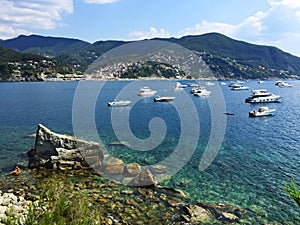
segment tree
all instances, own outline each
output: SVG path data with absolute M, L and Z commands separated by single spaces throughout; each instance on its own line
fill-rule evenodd
M 7 63 L 0 63 L 0 80 L 7 80 L 10 76 L 11 72 L 10 74 L 10 70 L 9 67 Z

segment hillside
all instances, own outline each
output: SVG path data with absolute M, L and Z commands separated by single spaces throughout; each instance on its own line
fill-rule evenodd
M 283 51 L 275 47 L 250 44 L 242 41 L 238 41 L 217 33 L 211 33 L 197 36 L 187 36 L 173 40 L 173 42 L 194 51 L 201 52 L 203 58 L 207 63 L 208 65 L 212 66 L 212 70 L 214 70 L 214 64 L 221 68 L 216 72 L 225 73 L 226 77 L 230 76 L 230 72 L 238 74 L 243 78 L 249 78 L 253 77 L 257 78 L 270 77 L 282 77 L 286 78 L 292 75 L 300 75 L 300 58 L 297 57 Z
M 64 74 L 72 72 L 72 69 L 68 66 L 57 60 L 30 53 L 22 53 L 0 46 L 0 81 L 38 81 L 43 80 L 42 75 L 46 75 L 49 77 L 54 76 L 58 73 Z
M 208 33 L 208 34 L 193 36 L 186 36 L 181 38 L 157 39 L 153 39 L 167 41 L 181 45 L 193 51 L 200 56 L 219 79 L 242 79 L 295 78 L 300 78 L 300 58 L 292 55 L 272 46 L 268 46 L 256 45 L 232 39 L 224 35 L 216 33 Z M 74 39 L 62 38 L 45 37 L 34 35 L 26 36 L 22 35 L 14 39 L 0 41 L 0 45 L 23 52 L 28 52 L 51 55 L 67 64 L 71 67 L 82 72 L 103 53 L 121 45 L 128 43 L 123 41 L 99 41 L 92 44 L 82 41 Z
M 22 52 L 38 54 L 45 56 L 55 57 L 63 53 L 73 53 L 82 51 L 90 45 L 90 43 L 75 39 L 66 38 L 48 37 L 41 36 L 37 35 L 29 35 L 31 36 L 20 35 L 19 37 L 7 40 L 0 40 L 0 46 L 1 46 Z

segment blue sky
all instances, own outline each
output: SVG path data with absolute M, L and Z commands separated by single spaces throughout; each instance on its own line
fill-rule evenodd
M 101 40 L 137 40 L 156 37 L 181 37 L 187 35 L 193 35 L 211 32 L 218 32 L 235 39 L 246 41 L 251 43 L 275 46 L 300 57 L 300 0 L 294 0 L 171 0 L 69 0 L 0 0 L 0 39 L 8 39 L 16 37 L 21 34 L 35 34 L 59 37 L 76 38 L 90 42 Z

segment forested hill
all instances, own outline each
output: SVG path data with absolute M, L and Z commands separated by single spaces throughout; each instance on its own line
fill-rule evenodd
M 232 39 L 224 35 L 217 33 L 208 33 L 208 34 L 193 36 L 185 36 L 181 38 L 156 39 L 167 41 L 181 45 L 193 51 L 204 59 L 210 68 L 218 78 L 235 79 L 248 79 L 255 78 L 259 79 L 276 78 L 300 78 L 300 59 L 275 47 L 269 46 L 256 45 Z M 47 55 L 57 58 L 72 67 L 84 72 L 89 65 L 103 53 L 121 45 L 128 43 L 124 41 L 99 41 L 92 44 L 81 40 L 65 38 L 46 37 L 35 35 L 26 36 L 22 35 L 17 38 L 0 41 L 0 45 L 23 52 L 37 53 L 43 55 Z
M 54 57 L 60 54 L 68 52 L 69 53 L 73 53 L 83 51 L 91 44 L 77 39 L 65 38 L 47 37 L 36 35 L 24 36 L 26 35 L 20 35 L 19 37 L 7 40 L 0 40 L 0 46 L 1 46 L 22 52 L 38 54 L 46 56 Z
M 245 78 L 245 76 L 249 78 L 260 75 L 269 77 L 276 76 L 278 77 L 283 76 L 300 75 L 300 58 L 285 52 L 275 47 L 251 44 L 249 43 L 232 39 L 224 35 L 217 33 L 211 33 L 197 36 L 186 36 L 172 41 L 187 48 L 194 51 L 201 52 L 204 58 L 209 65 L 214 65 L 221 68 L 217 72 L 227 74 L 227 77 L 232 72 L 236 74 L 240 74 L 241 77 Z
M 37 81 L 42 80 L 41 74 L 51 76 L 58 73 L 65 74 L 73 72 L 73 69 L 68 66 L 60 61 L 55 59 L 53 59 L 39 55 L 30 53 L 23 53 L 16 51 L 0 46 L 0 81 Z

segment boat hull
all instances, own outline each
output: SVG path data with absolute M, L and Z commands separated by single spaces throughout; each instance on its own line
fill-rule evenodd
M 282 97 L 272 97 L 260 98 L 256 98 L 248 97 L 250 98 L 246 98 L 245 101 L 247 103 L 266 103 L 275 102 L 279 102 L 281 98 Z
M 169 102 L 174 100 L 176 98 L 174 97 L 158 97 L 153 99 L 155 100 L 153 101 L 158 102 Z
M 131 103 L 131 101 L 121 101 L 117 102 L 109 102 L 107 103 L 109 107 L 118 107 L 129 106 Z
M 259 113 L 256 111 L 252 111 L 250 112 L 249 113 L 249 117 L 258 117 L 267 116 L 271 116 L 274 114 L 272 112 L 268 113 Z
M 269 109 L 271 110 L 262 111 L 258 110 L 258 111 L 253 110 L 255 111 L 250 111 L 249 113 L 249 117 L 257 117 L 268 116 L 272 116 L 273 114 L 276 110 L 274 109 Z

